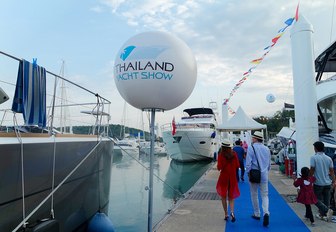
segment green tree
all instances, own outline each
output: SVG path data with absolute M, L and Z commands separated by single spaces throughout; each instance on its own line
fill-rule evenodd
M 280 131 L 283 128 L 281 127 L 289 126 L 289 118 L 295 119 L 294 118 L 294 111 L 283 110 L 281 111 L 277 111 L 272 117 L 260 116 L 253 119 L 262 124 L 267 125 L 268 132 L 272 133 L 276 133 Z

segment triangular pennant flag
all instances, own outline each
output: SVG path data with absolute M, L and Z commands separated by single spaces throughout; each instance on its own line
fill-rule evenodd
M 284 23 L 287 25 L 289 25 L 287 26 L 286 27 L 286 28 L 291 25 L 293 23 L 294 19 L 295 18 L 291 18 L 287 19 Z
M 261 62 L 263 59 L 264 58 L 261 58 L 253 60 L 249 63 L 257 64 L 261 63 Z
M 286 26 L 278 31 L 278 35 L 272 39 L 272 44 L 263 49 L 268 51 L 264 53 L 262 57 L 251 61 L 249 62 L 255 64 L 255 66 L 251 67 L 248 71 L 243 73 L 243 78 L 241 78 L 231 91 L 229 97 L 225 100 L 224 104 L 228 103 L 231 98 L 237 90 L 245 81 L 252 71 L 254 69 L 262 62 L 264 57 L 268 54 L 272 47 L 276 44 L 279 39 L 285 32 L 287 28 L 293 24 L 294 19 L 297 21 L 298 20 L 298 16 L 299 4 L 298 4 L 296 9 L 296 13 L 294 18 L 292 18 L 287 19 L 284 23 L 286 24 Z
M 272 39 L 273 45 L 274 47 L 275 42 L 276 44 L 278 40 L 284 33 L 281 33 Z
M 299 15 L 299 2 L 296 9 L 295 17 L 295 21 L 298 21 Z

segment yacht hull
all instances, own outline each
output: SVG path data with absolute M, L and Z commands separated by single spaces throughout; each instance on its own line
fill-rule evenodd
M 98 143 L 97 147 L 91 154 L 54 194 L 53 199 L 49 198 L 36 212 L 31 218 L 27 220 L 28 226 L 32 226 L 37 222 L 46 218 L 50 218 L 52 207 L 54 212 L 55 218 L 59 223 L 60 231 L 68 232 L 73 231 L 85 231 L 87 222 L 97 211 L 106 212 L 109 200 L 111 164 L 113 153 L 113 144 L 111 140 L 103 139 L 99 144 L 98 139 L 93 137 L 89 138 L 58 138 L 52 137 L 38 138 L 34 137 L 26 138 L 22 138 L 22 147 L 17 138 L 7 138 L 2 135 L 0 145 L 0 157 L 2 161 L 0 163 L 0 184 L 1 188 L 0 201 L 0 231 L 12 231 L 23 219 L 23 209 L 27 217 L 52 191 L 53 169 L 54 153 L 55 155 L 55 173 L 54 177 L 55 181 L 54 187 L 60 184 L 64 179 L 91 151 Z M 24 202 L 22 187 L 24 183 Z M 23 156 L 23 162 L 20 161 Z
M 179 130 L 173 136 L 171 131 L 163 131 L 163 139 L 165 143 L 167 154 L 174 160 L 181 162 L 191 162 L 203 160 L 213 160 L 217 151 L 218 143 L 217 138 L 211 138 L 212 131 L 194 131 L 183 131 Z

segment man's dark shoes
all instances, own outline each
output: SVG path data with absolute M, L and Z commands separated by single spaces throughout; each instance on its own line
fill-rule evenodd
M 260 216 L 255 216 L 254 213 L 251 217 L 256 220 L 260 220 Z
M 267 227 L 269 224 L 269 215 L 266 213 L 263 218 L 263 226 Z

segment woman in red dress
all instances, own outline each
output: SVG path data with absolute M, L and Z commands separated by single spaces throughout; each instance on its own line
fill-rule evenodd
M 234 212 L 234 199 L 240 196 L 240 192 L 238 186 L 238 182 L 236 176 L 236 171 L 240 166 L 238 157 L 236 153 L 232 150 L 231 146 L 231 142 L 228 140 L 224 140 L 221 145 L 221 148 L 219 152 L 218 159 L 217 168 L 220 172 L 220 173 L 216 187 L 217 193 L 222 197 L 222 203 L 225 215 L 225 220 L 229 220 L 228 211 L 228 206 L 227 201 L 229 202 L 230 210 L 231 221 L 234 222 L 236 220 Z
M 297 202 L 304 204 L 306 208 L 306 212 L 305 217 L 306 218 L 310 219 L 312 225 L 314 225 L 314 218 L 311 207 L 311 204 L 316 204 L 318 200 L 314 192 L 313 185 L 313 184 L 316 180 L 314 176 L 309 176 L 309 171 L 310 171 L 308 167 L 303 167 L 301 170 L 301 177 L 299 178 L 294 177 L 294 183 L 293 183 L 295 187 L 300 187 L 299 194 L 298 192 Z

